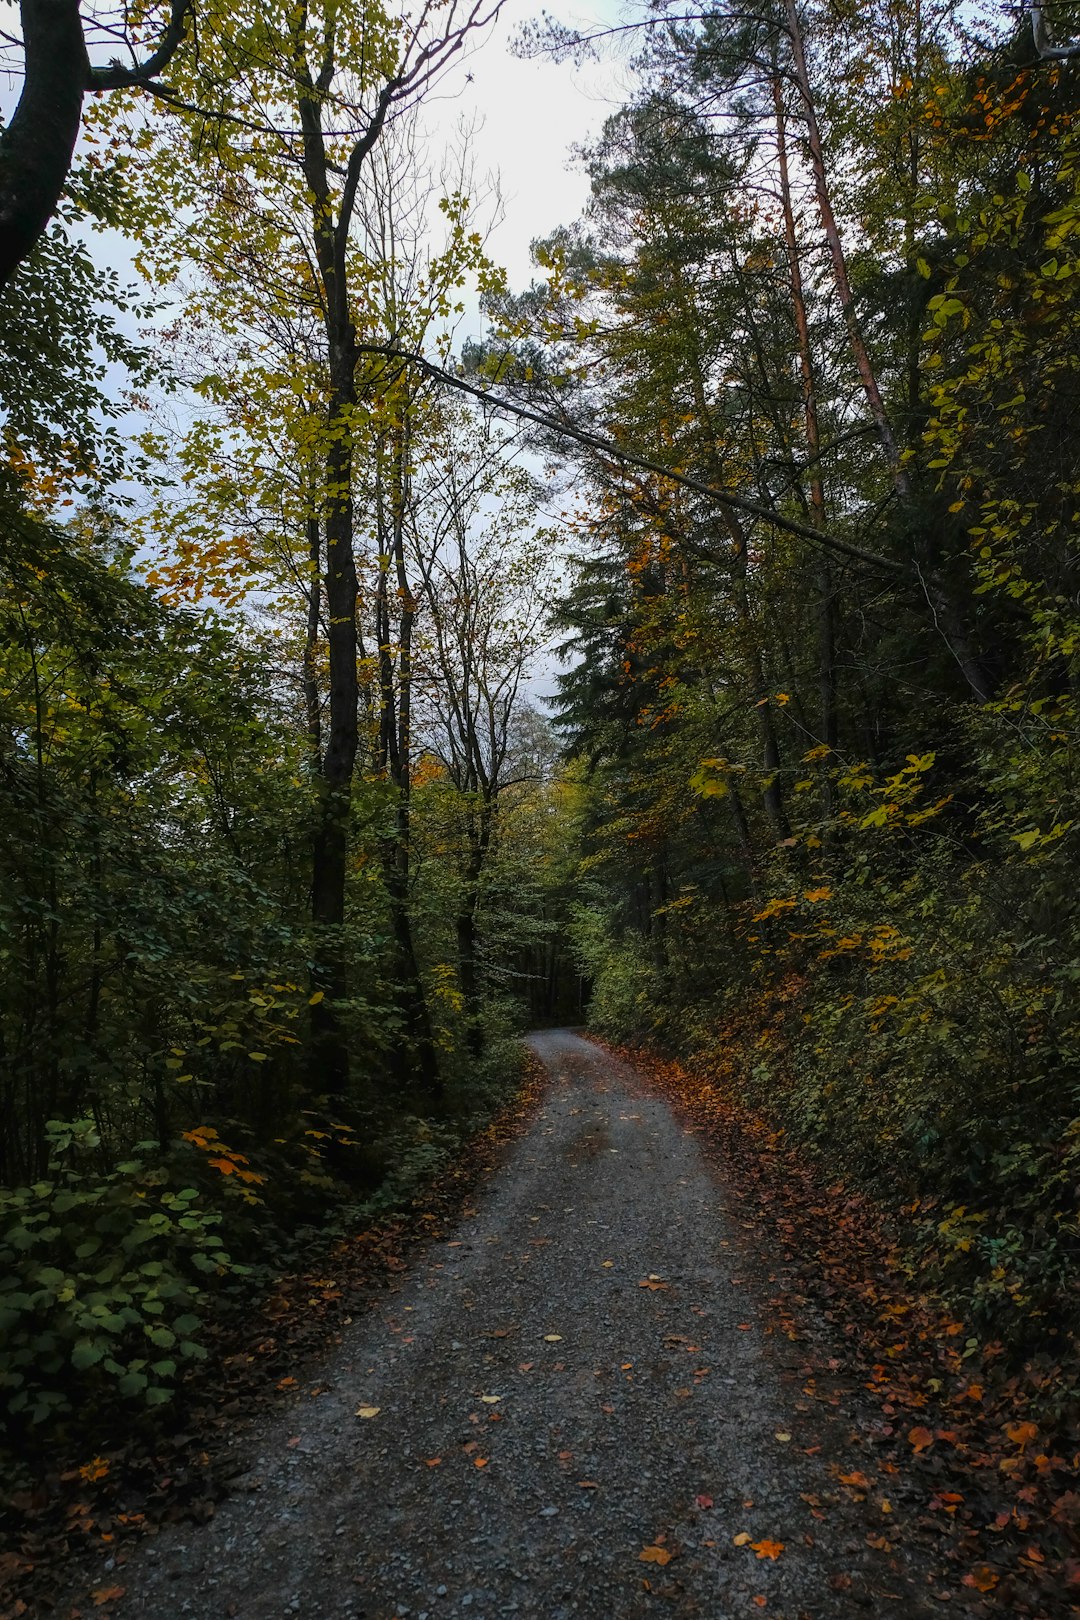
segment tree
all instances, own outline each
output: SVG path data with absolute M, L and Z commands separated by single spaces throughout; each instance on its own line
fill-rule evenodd
M 172 0 L 159 24 L 157 17 L 139 18 L 125 5 L 118 28 L 111 13 L 84 21 L 78 0 L 21 0 L 23 88 L 10 123 L 0 131 L 0 289 L 31 252 L 56 212 L 69 176 L 86 94 L 137 88 L 166 97 L 171 93 L 159 80 L 186 40 L 193 13 L 193 0 Z M 111 49 L 120 41 L 133 60 L 128 65 L 115 58 L 106 66 L 91 65 L 90 47 L 106 41 Z M 214 27 L 213 17 L 203 17 L 204 27 Z
M 366 169 L 383 134 L 434 84 L 469 36 L 496 13 L 477 0 L 463 8 L 422 6 L 415 16 L 395 19 L 375 8 L 281 8 L 255 21 L 243 16 L 223 22 L 199 62 L 218 94 L 215 103 L 183 113 L 146 157 L 146 169 L 170 204 L 156 216 L 147 246 L 162 276 L 169 275 L 171 255 L 193 254 L 215 280 L 239 260 L 249 266 L 241 310 L 228 312 L 226 331 L 240 338 L 236 359 L 263 371 L 262 384 L 293 426 L 310 506 L 304 517 L 310 547 L 319 531 L 328 669 L 325 723 L 321 725 L 321 798 L 313 841 L 312 910 L 320 941 L 314 973 L 315 1064 L 335 1094 L 347 1089 L 349 1055 L 337 1011 L 349 991 L 344 942 L 350 801 L 360 739 L 360 667 L 365 655 L 359 627 L 355 513 L 366 452 L 390 432 L 405 432 L 402 416 L 394 426 L 396 376 L 365 355 L 365 341 L 394 311 L 379 302 L 393 268 L 380 260 L 362 208 Z M 481 240 L 467 230 L 468 199 L 448 199 L 451 244 L 433 266 L 412 315 L 421 331 L 452 312 L 452 290 L 481 255 Z M 314 350 L 303 380 L 264 364 L 266 329 L 278 327 L 303 309 Z M 197 207 L 198 225 L 162 235 L 170 209 Z M 261 47 L 266 36 L 277 43 L 269 55 Z

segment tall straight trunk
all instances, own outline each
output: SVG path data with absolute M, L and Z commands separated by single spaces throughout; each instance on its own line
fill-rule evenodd
M 359 683 L 356 608 L 358 590 L 353 545 L 351 419 L 356 400 L 353 372 L 351 324 L 344 333 L 335 330 L 331 356 L 336 382 L 328 423 L 329 447 L 326 457 L 326 563 L 324 581 L 326 597 L 329 664 L 329 725 L 322 759 L 321 786 L 313 851 L 312 914 L 316 930 L 314 983 L 323 996 L 312 1008 L 313 1057 L 317 1089 L 336 1099 L 346 1094 L 349 1083 L 349 1053 L 337 1006 L 349 993 L 348 956 L 344 933 L 351 790 L 358 744 Z
M 834 284 L 845 321 L 850 348 L 896 491 L 905 504 L 911 501 L 912 485 L 900 454 L 858 318 L 844 249 L 832 203 L 819 122 L 806 62 L 804 40 L 795 0 L 782 0 L 791 47 L 794 73 L 806 123 L 809 153 L 818 207 L 831 261 Z M 984 704 L 993 696 L 993 683 L 971 646 L 961 611 L 954 597 L 933 570 L 919 577 L 935 625 L 974 695 Z
M 402 1085 L 417 1084 L 435 1100 L 441 1096 L 437 1052 L 412 929 L 411 884 L 412 645 L 417 604 L 408 579 L 405 550 L 405 524 L 410 497 L 408 468 L 411 451 L 407 403 L 402 422 L 390 437 L 389 452 L 377 477 L 379 549 L 383 558 L 376 603 L 379 646 L 380 694 L 380 767 L 394 789 L 393 835 L 383 841 L 382 861 L 396 952 L 399 1003 L 404 1032 L 392 1055 L 395 1076 Z M 395 586 L 396 624 L 392 622 L 390 582 L 392 567 Z
M 304 658 L 304 683 L 305 713 L 310 765 L 314 776 L 320 775 L 322 767 L 321 709 L 318 675 L 318 653 L 322 583 L 320 522 L 317 516 L 307 518 L 306 529 L 309 569 L 308 604 Z
M 298 63 L 299 111 L 304 137 L 304 167 L 311 200 L 310 221 L 323 291 L 322 311 L 330 383 L 322 480 L 328 658 L 328 723 L 322 751 L 320 793 L 313 844 L 312 879 L 312 917 L 315 930 L 313 981 L 318 998 L 311 1010 L 313 1088 L 334 1098 L 344 1097 L 349 1085 L 349 1053 L 338 1007 L 349 992 L 348 958 L 344 930 L 351 790 L 359 737 L 359 705 L 357 607 L 358 588 L 353 541 L 353 472 L 352 436 L 357 403 L 356 369 L 358 356 L 346 285 L 347 216 L 335 224 L 322 116 L 323 102 L 301 59 Z
M 468 853 L 463 874 L 463 890 L 456 919 L 459 978 L 465 1016 L 466 1046 L 472 1056 L 479 1056 L 483 1047 L 483 1031 L 478 962 L 477 920 L 480 896 L 480 880 L 490 847 L 494 808 L 489 798 L 485 796 L 474 819 L 470 813 L 468 835 Z
M 825 497 L 820 454 L 821 445 L 817 401 L 816 377 L 811 346 L 798 240 L 792 200 L 788 159 L 786 119 L 780 76 L 774 59 L 772 82 L 783 217 L 789 266 L 789 283 L 797 337 L 803 404 L 804 434 L 810 468 L 809 503 L 816 526 L 823 531 L 827 527 Z M 836 614 L 832 569 L 828 554 L 821 550 L 816 564 L 819 594 L 818 635 L 819 740 L 835 750 L 838 738 L 836 664 L 835 660 Z M 823 814 L 828 818 L 832 809 L 830 780 L 827 767 L 823 770 L 821 785 Z
M 876 375 L 863 336 L 853 296 L 845 252 L 833 208 L 816 106 L 809 81 L 802 30 L 795 0 L 783 0 L 788 33 L 791 44 L 795 80 L 802 103 L 806 123 L 810 160 L 819 212 L 831 260 L 834 283 L 845 321 L 849 343 L 871 414 L 898 492 L 905 496 L 910 493 L 910 481 L 901 465 L 894 434 L 886 412 Z

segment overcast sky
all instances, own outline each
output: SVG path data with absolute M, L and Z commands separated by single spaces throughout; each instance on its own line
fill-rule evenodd
M 605 118 L 625 100 L 628 87 L 627 69 L 614 59 L 583 64 L 522 59 L 511 49 L 515 34 L 544 10 L 544 0 L 507 0 L 497 23 L 453 70 L 421 113 L 433 167 L 437 172 L 442 148 L 452 141 L 461 122 L 476 125 L 472 142 L 478 181 L 488 174 L 498 177 L 503 201 L 503 217 L 487 244 L 491 257 L 506 268 L 512 288 L 527 286 L 533 275 L 529 243 L 578 217 L 589 195 L 588 180 L 571 153 L 574 146 L 598 134 Z M 611 25 L 625 9 L 618 0 L 579 0 L 579 4 L 548 4 L 546 9 L 560 21 L 586 30 Z

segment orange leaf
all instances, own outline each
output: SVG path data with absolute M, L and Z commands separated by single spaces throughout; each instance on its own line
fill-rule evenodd
M 425 1464 L 430 1468 L 441 1465 L 442 1457 L 432 1457 L 425 1459 Z
M 984 1593 L 991 1591 L 999 1582 L 1000 1577 L 989 1566 L 984 1564 L 963 1575 L 961 1583 Z
M 870 1482 L 865 1474 L 860 1471 L 854 1471 L 848 1474 L 840 1474 L 840 1483 L 859 1489 L 870 1490 Z
M 99 1607 L 117 1600 L 125 1594 L 126 1588 L 120 1585 L 115 1585 L 109 1587 L 96 1589 L 92 1593 L 93 1603 Z
M 765 1539 L 759 1542 L 750 1544 L 759 1559 L 777 1560 L 784 1549 L 785 1544 Z
M 1035 1438 L 1038 1432 L 1036 1425 L 1029 1422 L 1009 1425 L 1006 1430 L 1008 1438 L 1014 1443 L 1022 1447 Z
M 674 1555 L 671 1551 L 656 1545 L 645 1546 L 639 1555 L 639 1561 L 664 1565 L 671 1561 Z
M 236 1173 L 236 1165 L 229 1159 L 219 1157 L 217 1158 L 212 1158 L 207 1161 L 212 1167 L 218 1168 L 223 1175 L 227 1175 Z
M 488 1464 L 489 1459 L 481 1457 L 476 1457 L 474 1460 L 474 1466 L 479 1469 L 486 1467 Z
M 758 1594 L 753 1596 L 752 1600 L 755 1605 L 760 1608 L 764 1608 L 766 1605 L 767 1599 L 764 1594 Z
M 922 1426 L 918 1426 L 909 1431 L 908 1438 L 911 1445 L 917 1453 L 929 1448 L 934 1442 L 934 1436 L 930 1430 Z

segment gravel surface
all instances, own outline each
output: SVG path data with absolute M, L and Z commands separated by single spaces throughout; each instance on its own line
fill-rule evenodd
M 754 1302 L 745 1208 L 733 1215 L 695 1140 L 628 1067 L 578 1036 L 555 1030 L 531 1038 L 553 1086 L 533 1127 L 488 1184 L 475 1215 L 426 1252 L 398 1288 L 353 1325 L 323 1373 L 324 1392 L 258 1421 L 245 1438 L 251 1465 L 209 1525 L 173 1525 L 137 1548 L 111 1576 L 127 1593 L 110 1611 L 118 1617 L 325 1617 L 329 1620 L 492 1620 L 504 1616 L 628 1620 L 640 1616 L 770 1617 L 911 1616 L 941 1613 L 915 1560 L 867 1548 L 867 1533 L 882 1529 L 880 1502 L 850 1502 L 822 1451 L 807 1456 L 808 1422 L 786 1344 L 767 1337 Z

